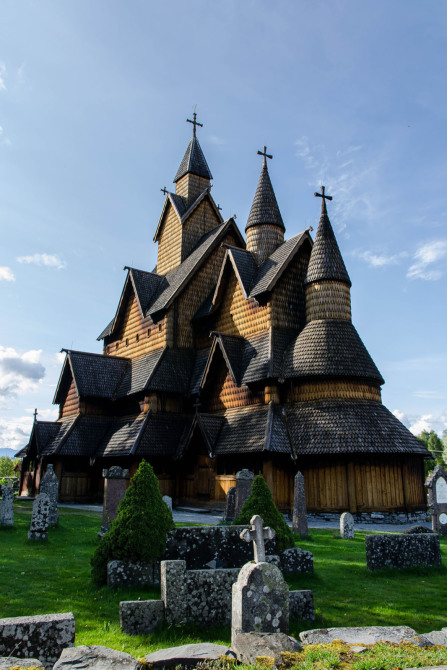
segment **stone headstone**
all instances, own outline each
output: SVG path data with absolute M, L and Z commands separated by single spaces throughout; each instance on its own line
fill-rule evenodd
M 162 498 L 165 503 L 170 511 L 172 512 L 172 497 L 166 495 L 162 497 Z
M 226 498 L 226 505 L 224 515 L 224 521 L 231 521 L 235 518 L 236 495 L 236 487 L 232 486 L 228 491 Z
M 294 480 L 293 518 L 293 532 L 298 534 L 302 537 L 308 537 L 308 526 L 304 476 L 300 471 L 296 473 Z
M 49 526 L 53 526 L 57 525 L 59 520 L 57 511 L 59 496 L 59 480 L 54 472 L 53 465 L 49 463 L 45 474 L 41 481 L 39 492 L 47 495 L 50 501 Z
M 254 477 L 254 473 L 247 469 L 242 470 L 237 472 L 236 475 L 236 484 L 235 505 L 234 516 L 236 517 L 240 514 L 242 507 L 244 503 L 250 495 Z
M 127 487 L 127 483 L 130 477 L 129 470 L 117 466 L 113 466 L 108 469 L 103 469 L 104 485 L 103 514 L 101 533 L 106 532 L 117 515 L 118 504 L 125 495 Z
M 48 531 L 50 508 L 50 499 L 46 494 L 42 493 L 35 498 L 33 505 L 30 527 L 28 534 L 28 539 L 37 540 L 35 541 L 46 540 L 48 537 Z
M 432 521 L 432 529 L 436 532 L 443 536 L 447 535 L 447 474 L 439 464 L 427 479 L 425 484 L 428 489 L 428 500 Z
M 275 529 L 263 526 L 263 519 L 258 515 L 254 515 L 250 521 L 251 529 L 245 529 L 241 532 L 240 537 L 244 542 L 253 542 L 254 548 L 254 563 L 265 562 L 266 558 L 265 547 L 265 540 L 274 539 L 276 535 Z
M 346 512 L 341 515 L 340 520 L 340 535 L 342 539 L 354 539 L 354 519 L 351 513 Z
M 74 646 L 75 636 L 75 620 L 73 614 L 69 613 L 46 614 L 31 616 L 0 618 L 0 657 L 13 655 L 22 658 L 37 658 L 47 668 L 52 668 L 61 655 L 63 649 Z
M 2 497 L 0 505 L 0 526 L 11 527 L 14 525 L 14 510 L 13 506 L 14 498 L 14 493 L 12 488 L 4 485 L 0 487 L 1 491 Z
M 282 575 L 281 571 L 276 566 L 262 562 L 245 564 L 240 571 L 237 582 L 232 586 L 232 640 L 241 633 L 257 632 L 262 633 L 289 633 L 289 588 Z

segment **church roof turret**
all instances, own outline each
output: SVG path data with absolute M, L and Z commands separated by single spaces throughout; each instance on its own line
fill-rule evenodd
M 284 232 L 285 228 L 273 188 L 268 171 L 266 158 L 272 158 L 272 156 L 266 153 L 266 147 L 264 147 L 264 152 L 258 151 L 259 154 L 264 156 L 263 164 L 261 173 L 250 212 L 245 230 L 247 231 L 251 227 L 265 224 L 279 226 Z
M 327 212 L 325 200 L 333 197 L 325 195 L 324 188 L 322 186 L 322 194 L 314 193 L 322 199 L 321 216 L 310 258 L 305 283 L 308 284 L 315 281 L 328 280 L 332 280 L 339 281 L 351 286 L 351 282 L 338 246 Z
M 188 119 L 186 120 L 193 124 L 193 135 L 173 181 L 175 183 L 188 173 L 210 180 L 213 178 L 209 168 L 198 140 L 196 136 L 196 125 L 200 126 L 204 125 L 196 121 L 196 113 L 194 112 L 192 121 Z

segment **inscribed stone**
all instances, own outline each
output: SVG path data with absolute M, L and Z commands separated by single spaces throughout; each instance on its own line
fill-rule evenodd
M 50 501 L 47 495 L 42 493 L 35 498 L 33 505 L 30 527 L 28 534 L 28 539 L 36 540 L 38 541 L 47 539 L 48 535 L 48 527 L 50 508 Z
M 254 473 L 246 469 L 236 472 L 236 484 L 235 505 L 235 509 L 234 513 L 236 518 L 240 514 L 242 507 L 244 503 L 250 495 L 253 482 L 254 478 Z
M 442 467 L 438 465 L 429 476 L 425 483 L 428 489 L 428 502 L 432 519 L 432 529 L 445 537 L 447 534 L 447 474 Z
M 59 520 L 57 511 L 59 496 L 59 480 L 54 472 L 53 465 L 49 463 L 45 474 L 40 484 L 40 493 L 46 494 L 48 497 L 50 502 L 49 521 L 49 526 L 53 526 L 57 525 Z
M 172 499 L 170 496 L 166 495 L 162 497 L 162 498 L 165 503 L 170 511 L 172 512 Z
M 226 498 L 226 505 L 224 515 L 224 521 L 232 521 L 235 516 L 236 494 L 236 487 L 232 486 L 228 491 Z
M 354 531 L 354 520 L 353 516 L 348 512 L 346 512 L 341 515 L 340 520 L 340 534 L 341 538 L 346 539 L 354 539 L 355 534 Z
M 14 508 L 13 510 L 14 493 L 12 488 L 4 485 L 0 487 L 2 495 L 0 506 L 0 526 L 10 527 L 14 525 Z
M 104 484 L 103 511 L 103 515 L 101 531 L 102 533 L 106 532 L 117 515 L 117 511 L 119 503 L 125 495 L 130 474 L 129 471 L 118 466 L 114 466 L 103 470 Z
M 296 473 L 294 480 L 293 518 L 293 532 L 298 534 L 302 537 L 308 537 L 307 506 L 306 505 L 305 488 L 304 475 L 300 472 Z

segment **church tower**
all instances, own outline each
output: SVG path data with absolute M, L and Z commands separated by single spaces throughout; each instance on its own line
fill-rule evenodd
M 274 252 L 277 247 L 284 241 L 285 228 L 277 202 L 268 171 L 266 159 L 273 157 L 266 152 L 265 145 L 263 151 L 256 152 L 263 157 L 263 165 L 252 205 L 245 229 L 247 237 L 247 251 L 251 252 L 258 266 Z
M 210 187 L 210 182 L 213 178 L 196 135 L 196 126 L 204 127 L 196 120 L 197 114 L 194 112 L 192 121 L 187 118 L 187 122 L 193 123 L 193 135 L 174 179 L 176 187 L 176 194 L 182 197 L 187 207 L 194 202 L 199 195 L 206 189 Z

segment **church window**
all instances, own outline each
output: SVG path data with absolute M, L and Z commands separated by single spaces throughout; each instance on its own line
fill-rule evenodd
M 118 350 L 119 346 L 119 344 L 117 341 L 115 346 L 116 350 Z
M 127 337 L 125 341 L 126 346 L 128 346 L 129 342 L 129 340 Z
M 138 342 L 139 342 L 139 334 L 137 333 L 135 337 L 135 341 Z
M 158 327 L 158 331 L 161 332 L 162 330 L 162 324 L 160 323 Z
M 149 338 L 151 333 L 151 329 L 149 328 L 147 331 L 147 337 Z

